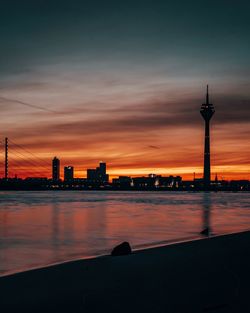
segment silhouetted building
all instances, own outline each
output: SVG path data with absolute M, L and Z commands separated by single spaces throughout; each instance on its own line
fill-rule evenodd
M 209 101 L 208 84 L 207 86 L 206 103 L 201 106 L 200 112 L 205 122 L 205 133 L 204 154 L 204 172 L 203 177 L 204 189 L 207 190 L 210 188 L 210 182 L 211 178 L 210 169 L 210 120 L 212 117 L 215 111 L 213 106 L 214 105 L 209 103 Z
M 109 177 L 106 173 L 106 163 L 102 162 L 100 162 L 99 165 L 100 166 L 96 169 L 97 173 L 98 176 L 101 183 L 105 183 L 108 182 L 109 178 Z
M 180 176 L 173 176 L 171 175 L 167 177 L 158 176 L 156 182 L 156 186 L 162 187 L 165 188 L 179 188 L 181 186 L 182 182 L 182 177 Z
M 112 181 L 113 188 L 114 187 L 120 189 L 130 189 L 130 188 L 132 184 L 132 178 L 128 176 L 119 176 L 119 178 L 114 178 Z
M 52 180 L 55 181 L 59 181 L 60 179 L 60 161 L 57 157 L 54 157 L 53 161 L 52 159 Z
M 215 182 L 217 185 L 218 181 L 218 176 L 216 172 L 215 178 Z
M 64 168 L 64 181 L 71 182 L 74 180 L 74 167 L 72 166 L 67 166 L 65 167 Z
M 99 167 L 98 167 L 95 169 L 87 169 L 87 179 L 89 183 L 99 184 L 103 184 L 108 183 L 109 179 L 109 175 L 107 174 L 106 173 L 106 163 L 102 162 L 100 162 Z
M 106 174 L 106 163 L 102 162 L 100 162 L 99 167 L 100 175 L 104 177 Z
M 139 177 L 134 177 L 132 180 L 132 186 L 136 189 L 155 189 L 159 184 L 159 176 L 154 174 L 149 174 L 146 178 L 145 176 Z
M 44 177 L 26 177 L 24 180 L 24 181 L 29 182 L 47 182 L 48 180 L 48 178 Z
M 97 178 L 96 173 L 96 169 L 87 169 L 87 180 L 90 181 L 95 181 Z
M 133 182 L 132 184 L 135 189 L 160 189 L 158 188 L 165 189 L 163 188 L 172 189 L 177 189 L 181 186 L 182 182 L 182 177 L 178 176 L 170 176 L 164 177 L 160 175 L 150 174 L 149 173 L 148 177 L 137 177 L 133 178 Z
M 249 191 L 250 189 L 250 181 L 248 180 L 231 180 L 230 183 L 230 189 L 232 190 Z

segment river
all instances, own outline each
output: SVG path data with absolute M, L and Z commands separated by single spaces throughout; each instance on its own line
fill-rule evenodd
M 210 224 L 212 234 L 230 233 L 250 229 L 250 193 L 232 193 L 220 192 L 216 193 L 170 192 L 96 191 L 0 191 L 0 275 L 78 258 L 93 256 L 110 253 L 112 247 L 123 241 L 129 241 L 133 249 L 193 238 L 200 238 L 200 232 Z

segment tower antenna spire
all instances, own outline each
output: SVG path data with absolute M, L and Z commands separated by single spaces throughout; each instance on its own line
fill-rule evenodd
M 207 85 L 207 89 L 206 98 L 206 104 L 209 105 L 209 85 Z

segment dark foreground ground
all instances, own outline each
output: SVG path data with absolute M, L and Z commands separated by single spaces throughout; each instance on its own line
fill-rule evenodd
M 188 312 L 225 312 L 246 313 L 250 312 L 250 232 L 241 233 L 145 250 L 128 256 L 112 257 L 106 257 L 72 262 L 4 277 L 0 278 L 0 312 L 40 312 L 44 313 L 51 312 L 107 312 L 111 313 L 132 312 L 148 312 L 152 313 L 163 312 L 175 313 Z

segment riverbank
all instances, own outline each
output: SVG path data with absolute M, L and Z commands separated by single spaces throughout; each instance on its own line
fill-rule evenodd
M 250 266 L 250 232 L 241 233 L 228 235 L 139 251 L 127 256 L 116 257 L 106 256 L 93 259 L 81 260 L 16 274 L 0 278 L 1 312 L 172 312 L 250 312 L 249 298 Z

